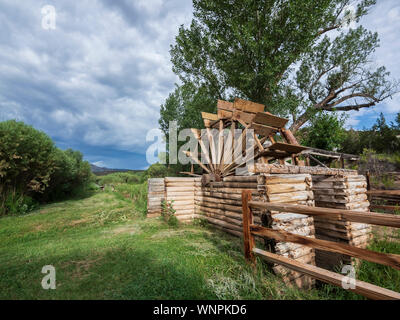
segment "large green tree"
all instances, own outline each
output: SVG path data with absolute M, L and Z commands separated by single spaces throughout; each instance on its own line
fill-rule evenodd
M 214 106 L 216 98 L 231 99 L 236 96 L 265 104 L 271 112 L 292 118 L 291 130 L 296 131 L 315 115 L 325 111 L 348 111 L 371 107 L 391 96 L 397 91 L 397 83 L 389 80 L 389 72 L 382 66 L 374 69 L 370 63 L 371 55 L 379 45 L 378 35 L 360 26 L 351 29 L 352 24 L 359 24 L 360 20 L 376 2 L 375 0 L 314 0 L 193 0 L 194 17 L 189 27 L 181 26 L 175 43 L 171 48 L 173 70 L 179 77 L 186 89 L 193 92 L 188 96 L 190 101 L 189 106 L 184 105 L 185 99 L 179 100 L 174 110 L 187 119 L 186 108 L 199 112 L 209 108 L 202 102 L 211 100 Z M 161 122 L 166 118 L 165 108 L 170 103 L 171 95 L 166 102 L 162 111 Z M 178 87 L 172 95 L 180 95 Z M 353 7 L 354 11 L 349 10 L 349 4 Z

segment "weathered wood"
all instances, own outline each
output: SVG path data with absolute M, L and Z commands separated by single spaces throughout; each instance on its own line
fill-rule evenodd
M 217 103 L 217 108 L 220 109 L 231 111 L 233 111 L 234 110 L 233 105 L 233 103 L 226 101 L 222 100 L 218 100 Z
M 304 183 L 284 184 L 277 184 L 267 185 L 266 188 L 266 192 L 268 195 L 271 194 L 277 194 L 294 192 L 303 191 L 307 191 L 309 187 L 303 182 Z
M 255 245 L 254 239 L 251 233 L 250 226 L 253 225 L 253 216 L 250 206 L 249 208 L 249 203 L 252 199 L 251 191 L 245 190 L 242 193 L 242 202 L 243 222 L 243 226 L 244 248 L 244 252 L 246 260 L 251 262 L 254 265 L 256 261 L 253 253 L 253 249 Z
M 267 137 L 271 134 L 276 132 L 276 128 L 259 124 L 253 123 L 252 125 L 251 123 L 250 129 L 253 129 L 255 133 L 265 137 Z
M 252 201 L 248 204 L 253 208 L 256 208 L 286 212 L 298 213 L 308 215 L 324 217 L 331 220 L 340 220 L 344 219 L 350 221 L 370 224 L 400 228 L 400 216 L 396 216 L 371 212 L 363 212 L 346 210 L 315 207 L 282 203 L 269 203 Z
M 318 267 L 302 263 L 295 260 L 283 257 L 254 247 L 253 252 L 262 258 L 270 262 L 279 264 L 286 267 L 301 273 L 303 273 L 325 282 L 341 287 L 343 282 L 346 282 L 347 277 Z M 356 280 L 356 284 L 355 289 L 347 289 L 349 290 L 362 295 L 370 299 L 396 299 L 396 300 L 400 299 L 400 293 L 399 293 L 383 288 L 364 282 Z
M 288 119 L 281 118 L 268 113 L 260 112 L 255 115 L 255 116 L 253 120 L 254 123 L 256 123 L 269 126 L 274 127 L 279 129 L 284 127 L 288 121 Z
M 252 122 L 254 118 L 254 114 L 240 111 L 237 110 L 233 112 L 232 120 L 238 121 L 242 121 L 246 124 L 248 124 Z
M 265 106 L 261 104 L 237 98 L 235 98 L 234 104 L 234 108 L 245 112 L 249 112 L 254 113 L 263 112 L 265 108 Z
M 257 176 L 253 175 L 254 176 L 236 176 L 224 177 L 223 180 L 225 182 L 252 182 L 257 183 Z
M 202 118 L 207 120 L 214 121 L 218 120 L 218 115 L 216 114 L 209 113 L 205 112 L 201 112 Z
M 248 167 L 250 173 L 255 173 L 278 174 L 301 174 L 324 175 L 358 175 L 357 170 L 341 169 L 328 168 L 316 167 L 306 167 L 286 165 L 269 164 L 257 163 Z
M 369 206 L 371 207 L 369 208 L 373 209 L 377 209 L 392 212 L 400 212 L 400 206 L 394 206 L 378 205 L 373 204 Z
M 308 148 L 303 146 L 290 144 L 279 142 L 277 142 L 268 147 L 269 150 L 277 150 L 284 151 L 290 153 L 297 154 L 307 149 Z
M 283 136 L 289 144 L 298 145 L 299 145 L 298 141 L 297 140 L 293 134 L 289 129 L 285 129 L 283 128 L 282 127 L 281 132 Z
M 218 118 L 221 119 L 231 119 L 233 117 L 233 113 L 232 111 L 222 110 L 218 110 Z

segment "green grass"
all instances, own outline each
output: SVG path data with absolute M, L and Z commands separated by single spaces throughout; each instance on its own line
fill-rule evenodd
M 25 216 L 4 217 L 0 219 L 0 299 L 342 299 L 353 297 L 343 290 L 329 286 L 307 291 L 288 287 L 261 262 L 257 264 L 257 270 L 253 271 L 244 261 L 241 240 L 214 229 L 196 224 L 171 227 L 159 218 L 145 219 L 139 205 L 134 203 L 133 198 L 144 199 L 135 193 L 128 197 L 125 188 L 143 190 L 144 186 L 119 188 L 121 192 L 99 192 L 85 198 L 46 205 Z M 57 290 L 44 290 L 41 286 L 42 275 L 41 270 L 44 265 L 52 265 L 56 268 Z M 387 270 L 383 267 L 380 280 L 390 287 L 398 284 L 400 279 L 397 271 L 387 275 Z M 376 285 L 375 272 L 366 265 L 363 277 L 370 277 Z M 399 253 L 399 245 L 387 248 L 388 252 Z

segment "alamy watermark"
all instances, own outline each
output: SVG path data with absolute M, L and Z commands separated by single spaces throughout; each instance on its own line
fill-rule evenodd
M 56 23 L 57 15 L 55 7 L 51 5 L 46 5 L 41 8 L 41 11 L 42 17 L 41 24 L 43 29 L 46 30 L 55 30 L 56 28 Z
M 54 266 L 50 265 L 46 265 L 42 267 L 41 273 L 46 274 L 46 276 L 44 276 L 41 282 L 42 288 L 46 290 L 51 289 L 56 289 L 56 271 Z
M 342 278 L 342 288 L 347 290 L 350 289 L 356 289 L 356 274 L 355 269 L 353 266 L 349 265 L 344 265 L 341 271 L 342 274 L 346 275 L 346 276 Z

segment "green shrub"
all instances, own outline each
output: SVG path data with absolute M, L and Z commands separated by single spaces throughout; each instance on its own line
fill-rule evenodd
M 18 211 L 24 213 L 30 208 L 30 200 L 23 200 L 31 198 L 40 202 L 59 199 L 73 195 L 80 192 L 89 180 L 91 175 L 89 162 L 83 161 L 82 153 L 70 149 L 65 151 L 58 149 L 48 135 L 21 122 L 11 120 L 0 123 L 0 216 L 9 213 L 14 214 Z
M 167 201 L 163 200 L 162 203 L 162 209 L 161 214 L 164 220 L 165 221 L 166 221 L 169 226 L 176 227 L 179 225 L 179 222 L 176 216 L 175 215 L 176 211 L 173 207 L 173 202 L 175 201 Z
M 26 214 L 33 210 L 37 207 L 37 202 L 33 199 L 30 197 L 25 195 L 25 196 L 17 193 L 13 194 L 14 193 L 9 193 L 5 198 L 5 206 L 7 209 L 9 215 L 21 215 Z

